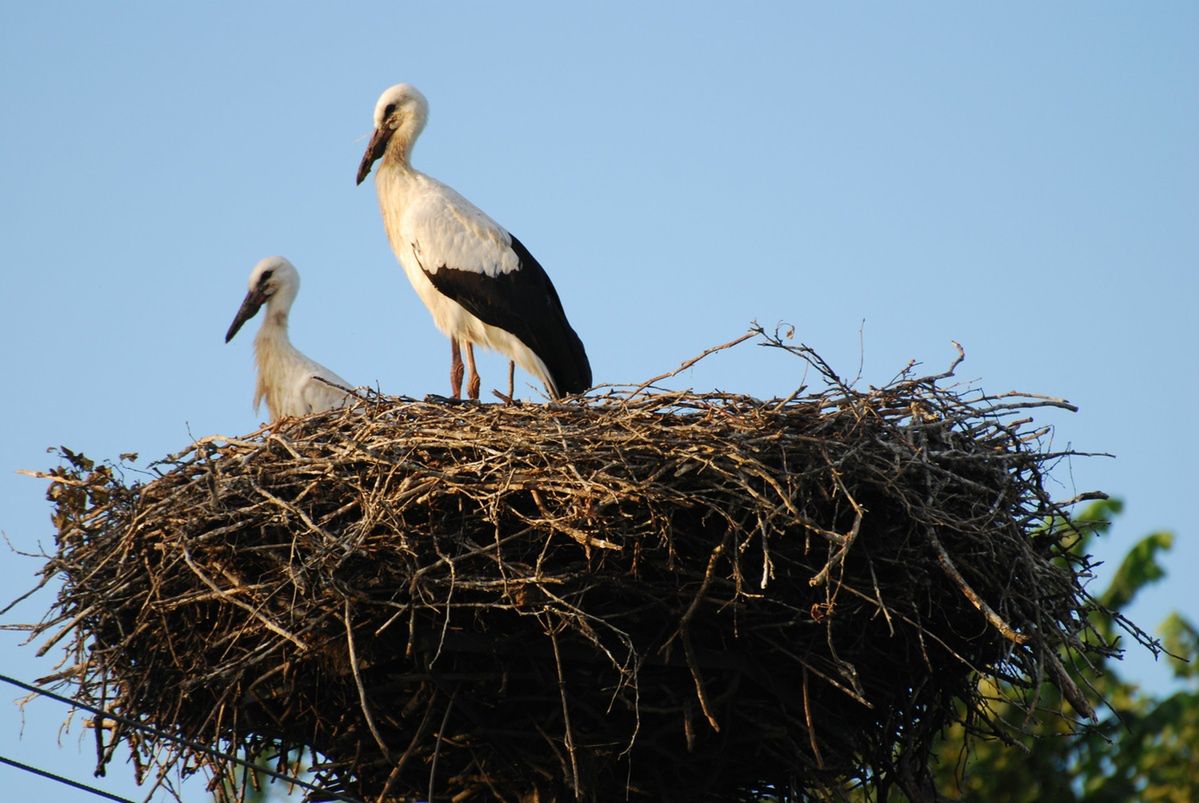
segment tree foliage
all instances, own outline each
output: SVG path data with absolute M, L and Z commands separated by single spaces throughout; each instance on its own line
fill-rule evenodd
M 1078 668 L 1078 676 L 1100 717 L 1094 727 L 1074 734 L 1071 713 L 1049 683 L 1040 688 L 1040 715 L 1025 724 L 1026 736 L 1009 746 L 996 740 L 974 740 L 964 748 L 965 727 L 958 724 L 945 733 L 937 751 L 938 792 L 950 801 L 1062 801 L 1066 803 L 1124 803 L 1128 801 L 1187 803 L 1199 798 L 1199 629 L 1181 613 L 1175 612 L 1158 629 L 1179 688 L 1163 697 L 1148 693 L 1121 677 L 1116 659 Z M 1109 640 L 1117 639 L 1117 621 L 1141 591 L 1166 576 L 1162 560 L 1173 544 L 1173 533 L 1158 531 L 1143 537 L 1126 555 L 1107 588 L 1095 596 L 1108 611 L 1094 616 L 1095 629 Z M 1092 504 L 1076 520 L 1082 535 L 1073 547 L 1083 553 L 1094 538 L 1109 529 L 1111 520 L 1123 507 L 1117 499 Z M 992 708 L 997 716 L 1015 716 L 1016 712 L 997 701 Z

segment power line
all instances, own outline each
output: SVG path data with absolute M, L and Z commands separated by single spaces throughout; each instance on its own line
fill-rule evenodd
M 60 783 L 118 803 L 134 803 L 134 801 L 111 794 L 95 787 L 89 786 L 39 768 L 16 761 L 0 754 L 0 763 L 6 764 L 21 770 L 27 772 L 53 780 Z
M 224 753 L 201 743 L 165 732 L 127 717 L 106 711 L 24 682 L 0 673 L 0 680 L 28 691 L 91 713 L 102 719 L 111 719 L 154 737 L 171 741 L 214 757 L 229 761 L 305 789 L 348 803 L 363 803 L 359 800 L 318 786 L 263 766 L 254 764 L 230 754 Z M 113 800 L 124 800 L 118 797 Z

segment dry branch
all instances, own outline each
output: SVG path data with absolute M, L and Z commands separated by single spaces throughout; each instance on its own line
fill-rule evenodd
M 65 682 L 78 698 L 201 742 L 252 755 L 304 747 L 319 757 L 323 788 L 367 800 L 797 800 L 809 794 L 835 795 L 852 780 L 900 784 L 915 798 L 925 786 L 932 734 L 964 711 L 979 711 L 979 679 L 1051 679 L 1076 706 L 1086 706 L 1056 653 L 1105 651 L 1087 632 L 1086 564 L 1063 546 L 1069 516 L 1045 491 L 1045 471 L 1065 453 L 1048 451 L 1017 414 L 1068 403 L 1031 395 L 994 396 L 952 383 L 952 370 L 922 379 L 906 372 L 884 388 L 849 388 L 814 352 L 759 332 L 766 344 L 795 353 L 824 375 L 827 390 L 764 401 L 738 394 L 645 391 L 652 382 L 566 403 L 478 405 L 369 396 L 348 410 L 289 420 L 242 438 L 208 437 L 159 464 L 153 480 L 128 484 L 116 469 L 64 450 L 65 466 L 50 473 L 59 547 L 44 572 L 65 577 L 59 599 L 37 632 L 52 640 L 67 637 Z M 118 721 L 100 750 L 103 764 L 116 740 L 127 740 L 142 764 L 241 778 L 229 761 L 138 734 Z

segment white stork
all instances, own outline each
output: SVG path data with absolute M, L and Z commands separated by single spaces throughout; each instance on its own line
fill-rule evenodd
M 347 399 L 346 391 L 325 383 L 333 383 L 347 389 L 350 384 L 333 372 L 299 352 L 291 343 L 288 336 L 288 315 L 299 289 L 300 281 L 298 272 L 288 260 L 280 256 L 264 258 L 253 269 L 249 278 L 249 290 L 225 336 L 227 344 L 265 302 L 266 314 L 255 340 L 255 349 L 258 372 L 254 403 L 256 411 L 264 397 L 272 422 L 287 416 L 297 416 L 341 406 Z
M 476 343 L 500 352 L 542 381 L 553 398 L 584 391 L 591 386 L 591 370 L 582 342 L 568 322 L 554 286 L 540 264 L 517 239 L 453 189 L 411 167 L 411 148 L 427 122 L 428 104 L 423 94 L 407 83 L 386 89 L 374 108 L 375 129 L 356 176 L 360 185 L 377 161 L 376 186 L 385 227 L 392 248 L 417 293 L 451 343 L 451 390 L 456 399 L 462 393 L 463 365 L 459 346 L 465 346 L 468 373 L 468 397 L 478 399 L 480 382 L 475 366 L 473 347 Z

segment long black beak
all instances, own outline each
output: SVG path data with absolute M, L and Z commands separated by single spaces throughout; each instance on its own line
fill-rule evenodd
M 225 337 L 225 343 L 229 342 L 246 322 L 254 316 L 268 297 L 259 289 L 253 289 L 247 293 Z
M 364 154 L 357 173 L 356 184 L 360 185 L 370 172 L 374 163 L 383 156 L 392 132 L 383 128 L 376 128 Z

